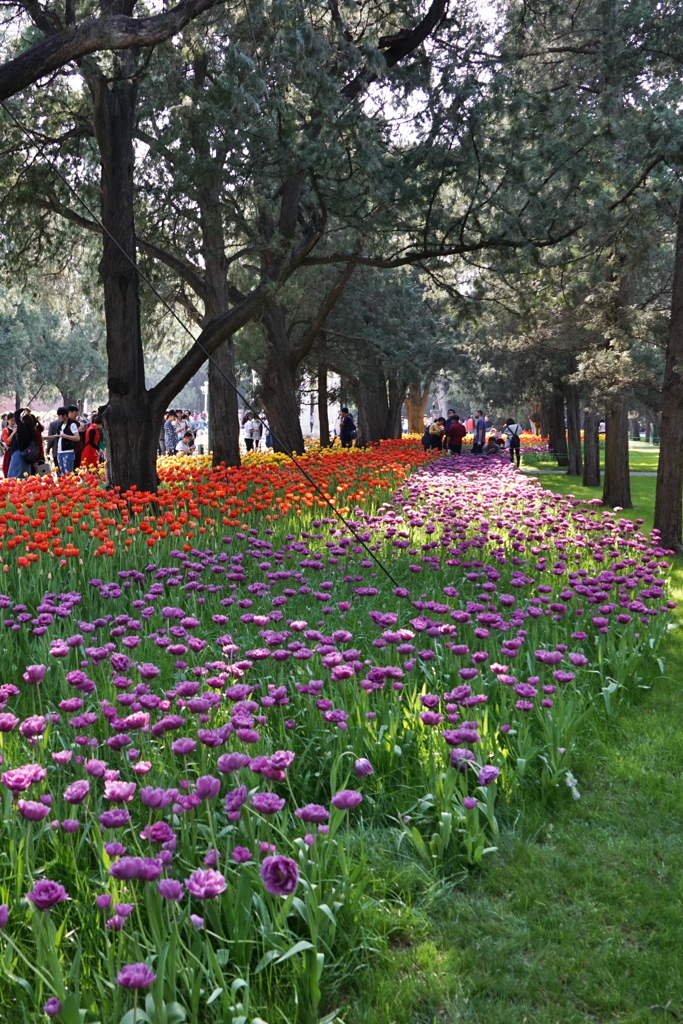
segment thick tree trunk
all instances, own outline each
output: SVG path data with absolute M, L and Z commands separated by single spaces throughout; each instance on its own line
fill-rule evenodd
M 305 450 L 301 427 L 297 391 L 296 369 L 291 358 L 290 345 L 285 325 L 285 308 L 269 298 L 264 304 L 260 317 L 266 337 L 266 355 L 260 370 L 260 385 L 259 394 L 269 422 L 275 451 L 301 453 Z
M 631 434 L 631 439 L 636 441 L 640 441 L 640 422 L 638 418 L 635 417 L 630 420 Z
M 411 433 L 419 433 L 421 436 L 424 432 L 424 422 L 425 410 L 432 384 L 432 378 L 429 376 L 424 387 L 418 382 L 412 382 L 409 386 L 404 401 L 406 407 L 408 418 L 408 431 Z
M 629 468 L 628 433 L 628 416 L 624 396 L 609 401 L 606 413 L 606 438 L 603 501 L 605 505 L 613 508 L 617 507 L 628 508 L 632 507 Z
M 569 451 L 569 461 L 568 474 L 580 476 L 583 468 L 581 448 L 580 425 L 580 409 L 578 389 L 571 384 L 567 389 L 567 427 Z
M 406 385 L 393 374 L 388 383 L 388 415 L 386 433 L 388 437 L 398 439 L 402 437 L 402 426 L 401 417 L 402 409 L 406 392 Z
M 557 381 L 547 403 L 548 427 L 549 447 L 556 457 L 558 466 L 568 467 L 569 463 L 565 423 L 564 386 L 561 381 Z
M 328 383 L 327 379 L 328 375 L 327 365 L 323 362 L 319 362 L 318 367 L 318 412 L 320 436 L 320 443 L 321 447 L 330 447 L 330 442 L 329 413 L 328 404 Z
M 134 487 L 141 491 L 156 492 L 158 482 L 156 466 L 157 446 L 164 410 L 149 398 L 145 386 L 145 372 L 141 337 L 134 215 L 134 160 L 133 137 L 136 107 L 136 84 L 133 78 L 106 80 L 101 76 L 91 76 L 90 83 L 93 94 L 93 122 L 101 159 L 101 217 L 104 228 L 102 257 L 99 268 L 104 288 L 109 400 L 104 412 L 108 443 L 109 482 L 124 491 Z M 114 58 L 130 76 L 135 70 L 133 53 Z
M 592 412 L 585 412 L 584 419 L 584 453 L 583 476 L 583 485 L 589 487 L 600 486 L 600 458 L 599 435 L 599 416 Z
M 215 351 L 209 363 L 208 377 L 211 424 L 212 464 L 216 466 L 223 464 L 229 466 L 240 466 L 239 440 L 240 430 L 236 390 L 229 382 L 235 383 L 234 352 L 232 338 L 229 338 Z
M 387 438 L 389 434 L 389 427 L 391 418 L 387 390 L 387 383 L 384 375 L 378 367 L 367 366 L 361 379 L 351 385 L 358 411 L 357 428 L 357 444 L 360 446 Z
M 683 515 L 683 275 L 683 196 L 679 204 L 671 311 L 667 343 L 665 372 L 662 393 L 661 439 L 656 489 L 654 528 L 659 531 L 662 545 L 669 550 L 683 551 L 682 525 Z

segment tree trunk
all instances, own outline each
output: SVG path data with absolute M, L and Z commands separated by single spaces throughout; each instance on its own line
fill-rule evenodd
M 398 439 L 402 437 L 402 429 L 401 414 L 406 392 L 406 387 L 404 383 L 399 380 L 397 375 L 393 374 L 390 378 L 388 384 L 388 414 L 386 430 L 386 437 Z
M 589 487 L 600 486 L 600 458 L 599 435 L 599 416 L 592 412 L 585 412 L 584 419 L 584 450 L 583 485 Z
M 145 372 L 141 337 L 134 214 L 134 160 L 133 137 L 136 107 L 136 84 L 133 78 L 106 80 L 101 76 L 91 76 L 89 82 L 93 95 L 93 122 L 101 159 L 101 217 L 104 228 L 102 257 L 99 268 L 104 292 L 109 399 L 103 414 L 107 429 L 109 482 L 124 491 L 134 487 L 141 491 L 156 492 L 158 482 L 156 466 L 157 446 L 164 410 L 149 398 L 145 386 Z M 131 76 L 135 69 L 133 51 L 115 59 Z
M 547 402 L 548 429 L 549 445 L 557 460 L 558 466 L 569 466 L 565 421 L 564 392 L 564 385 L 560 380 L 554 383 L 553 390 Z
M 208 376 L 211 423 L 212 465 L 217 466 L 223 464 L 229 466 L 240 466 L 239 440 L 240 430 L 236 390 L 230 384 L 235 382 L 234 358 L 234 348 L 232 338 L 228 338 L 214 353 L 209 363 Z
M 320 443 L 321 447 L 330 447 L 330 442 L 329 413 L 328 406 L 328 386 L 327 379 L 328 373 L 327 366 L 324 362 L 319 362 L 318 367 L 318 412 L 320 435 Z
M 421 436 L 424 432 L 424 422 L 425 410 L 432 384 L 431 375 L 423 388 L 419 382 L 411 382 L 408 388 L 404 401 L 406 407 L 408 418 L 408 431 L 411 433 L 419 433 Z
M 683 196 L 678 211 L 677 232 L 671 310 L 667 343 L 665 372 L 662 393 L 661 436 L 656 491 L 654 527 L 659 531 L 662 545 L 666 548 L 677 551 L 683 550 L 682 526 L 683 514 L 683 276 Z
M 301 428 L 297 388 L 296 367 L 292 364 L 289 339 L 285 326 L 285 309 L 272 299 L 266 299 L 260 317 L 266 337 L 266 355 L 261 366 L 259 395 L 265 409 L 270 427 L 275 451 L 304 453 L 304 442 Z
M 383 373 L 377 366 L 367 365 L 361 379 L 351 384 L 358 412 L 357 429 L 357 443 L 360 446 L 389 437 L 388 428 L 391 420 L 387 391 L 387 383 Z
M 631 419 L 630 427 L 631 425 L 631 439 L 636 441 L 640 441 L 640 422 L 638 418 L 635 417 Z
M 606 437 L 603 503 L 610 507 L 632 508 L 630 484 L 628 440 L 628 415 L 624 397 L 621 396 L 610 401 L 606 411 Z
M 568 474 L 580 476 L 583 468 L 581 448 L 580 425 L 580 408 L 578 390 L 573 384 L 567 387 L 567 427 L 569 450 L 569 461 Z
M 651 438 L 651 423 L 649 419 L 646 419 L 645 424 L 645 441 L 650 444 Z

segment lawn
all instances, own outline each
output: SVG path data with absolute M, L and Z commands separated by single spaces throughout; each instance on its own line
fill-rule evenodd
M 580 799 L 574 801 L 567 791 L 554 807 L 527 806 L 502 829 L 498 852 L 459 884 L 414 878 L 414 866 L 387 865 L 412 906 L 412 929 L 405 933 L 401 924 L 388 961 L 366 981 L 345 1024 L 409 1022 L 413 1024 L 594 1024 L 642 1024 L 679 1018 L 683 1010 L 683 972 L 678 943 L 683 921 L 681 878 L 683 869 L 683 730 L 681 726 L 683 635 L 674 628 L 663 650 L 664 677 L 656 676 L 636 703 L 613 718 L 592 718 L 576 774 Z M 632 479 L 635 509 L 623 515 L 652 523 L 655 478 Z M 598 491 L 579 487 L 575 478 L 540 478 L 548 490 L 590 498 Z M 677 563 L 672 572 L 673 598 L 683 598 L 683 564 Z
M 638 442 L 630 441 L 629 446 L 629 463 L 631 472 L 657 472 L 659 448 L 645 442 Z M 529 456 L 523 456 L 523 466 L 528 469 L 557 469 L 557 462 L 549 452 L 537 455 Z M 604 467 L 604 443 L 601 447 L 601 467 Z

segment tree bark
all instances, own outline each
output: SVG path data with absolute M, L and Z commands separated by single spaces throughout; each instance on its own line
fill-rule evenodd
M 103 76 L 91 76 L 89 81 L 93 96 L 93 122 L 101 159 L 101 217 L 104 228 L 102 257 L 99 268 L 104 292 L 109 399 L 103 415 L 107 430 L 109 482 L 123 491 L 133 488 L 146 492 L 155 492 L 158 484 L 156 467 L 157 445 L 163 417 L 163 408 L 149 396 L 145 388 L 145 372 L 141 337 L 134 215 L 134 159 L 133 138 L 136 108 L 136 84 L 133 78 L 116 78 L 107 82 Z M 134 56 L 129 52 L 120 60 L 129 75 L 134 71 Z
M 389 379 L 388 384 L 388 415 L 386 432 L 388 437 L 396 439 L 400 439 L 403 433 L 401 416 L 404 400 L 406 393 L 406 387 L 404 383 L 398 379 L 397 375 L 393 374 Z
M 552 391 L 545 404 L 547 410 L 549 447 L 556 457 L 558 466 L 569 466 L 565 421 L 564 386 L 561 381 L 556 381 Z
M 600 486 L 600 459 L 599 436 L 599 417 L 596 413 L 586 411 L 584 417 L 584 453 L 583 476 L 583 485 L 589 487 Z
M 632 508 L 630 484 L 628 440 L 628 414 L 623 394 L 609 402 L 606 412 L 606 436 L 603 504 L 612 507 Z
M 408 432 L 422 435 L 424 431 L 424 419 L 426 406 L 433 381 L 431 375 L 427 380 L 424 387 L 418 382 L 410 382 L 404 401 L 408 417 Z
M 640 441 L 640 423 L 639 418 L 635 417 L 631 419 L 631 439 L 636 441 Z
M 318 362 L 318 412 L 320 436 L 320 443 L 321 447 L 330 447 L 330 442 L 329 411 L 328 406 L 328 381 L 327 383 L 328 372 L 327 365 L 323 362 Z
M 659 531 L 662 545 L 666 548 L 677 551 L 683 550 L 682 526 L 683 514 L 683 274 L 683 197 L 681 197 L 678 214 L 671 311 L 667 343 L 665 372 L 662 393 L 661 438 L 656 489 L 654 528 Z
M 300 422 L 296 369 L 291 358 L 289 338 L 285 327 L 285 308 L 269 297 L 264 303 L 260 318 L 266 337 L 266 355 L 260 368 L 260 381 L 259 395 L 266 412 L 271 431 L 274 451 L 304 453 L 304 442 Z
M 583 468 L 581 448 L 580 425 L 580 412 L 579 395 L 576 386 L 570 384 L 567 388 L 567 427 L 569 451 L 569 459 L 568 474 L 572 475 L 581 476 Z

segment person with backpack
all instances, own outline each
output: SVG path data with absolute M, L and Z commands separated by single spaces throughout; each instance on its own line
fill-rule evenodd
M 33 466 L 40 456 L 40 450 L 35 438 L 35 423 L 33 417 L 29 415 L 22 416 L 19 410 L 15 414 L 15 426 L 10 436 L 10 447 L 11 455 L 7 478 L 19 478 L 33 473 Z
M 340 417 L 340 427 L 339 434 L 342 448 L 351 447 L 353 441 L 356 437 L 357 432 L 355 422 L 347 407 L 342 407 Z
M 507 441 L 510 454 L 510 462 L 516 461 L 517 468 L 520 468 L 521 450 L 521 435 L 523 432 L 523 426 L 517 423 L 513 419 L 508 418 L 503 429 L 503 433 Z

